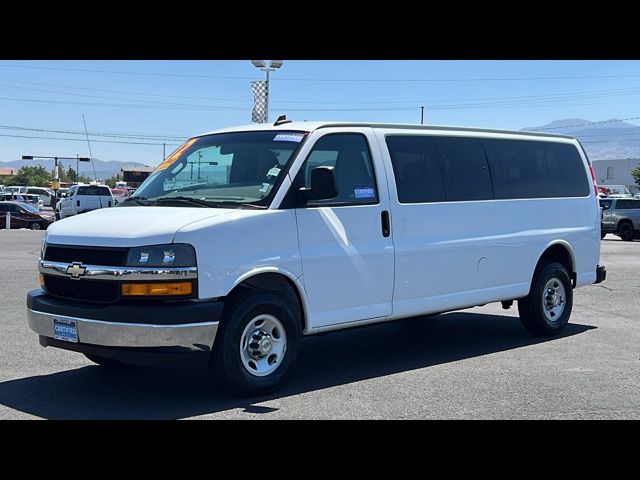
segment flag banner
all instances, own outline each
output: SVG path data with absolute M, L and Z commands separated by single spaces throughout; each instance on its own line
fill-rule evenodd
M 251 84 L 252 91 L 254 95 L 254 108 L 253 106 L 251 121 L 258 123 L 267 123 L 267 85 L 266 81 L 252 81 Z

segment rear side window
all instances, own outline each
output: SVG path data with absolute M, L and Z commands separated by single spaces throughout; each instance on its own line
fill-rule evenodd
M 583 162 L 575 146 L 569 144 L 552 142 L 491 139 L 484 139 L 484 143 L 490 167 L 496 199 L 571 197 L 581 197 L 590 195 L 590 188 Z
M 440 202 L 446 200 L 443 178 L 433 138 L 428 136 L 387 136 L 386 141 L 390 154 L 397 186 L 398 200 L 403 203 Z
M 600 200 L 600 206 L 604 209 L 602 210 L 606 210 L 610 209 L 612 204 L 612 200 Z
M 640 207 L 640 200 L 617 200 L 616 209 L 639 209 Z
M 111 196 L 110 191 L 108 187 L 100 186 L 79 186 L 78 189 L 77 195 L 84 195 Z
M 493 191 L 488 167 L 481 139 L 460 137 L 435 137 L 435 142 L 442 171 L 447 201 L 484 200 L 493 199 Z

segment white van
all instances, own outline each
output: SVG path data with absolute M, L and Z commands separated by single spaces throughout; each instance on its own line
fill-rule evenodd
M 47 231 L 39 265 L 42 287 L 27 294 L 29 326 L 40 335 L 41 344 L 80 352 L 99 364 L 127 363 L 211 366 L 235 389 L 252 394 L 269 392 L 282 384 L 296 362 L 300 336 L 499 302 L 507 309 L 516 299 L 523 326 L 534 335 L 558 335 L 571 315 L 573 288 L 603 281 L 607 271 L 600 264 L 600 218 L 596 183 L 585 152 L 575 138 L 545 134 L 429 126 L 278 121 L 273 125 L 254 125 L 217 131 L 192 138 L 167 158 L 129 199 L 116 208 L 100 210 L 53 224 Z
M 56 215 L 59 219 L 63 219 L 67 217 L 95 210 L 115 206 L 115 203 L 110 188 L 105 185 L 74 185 L 69 190 L 67 196 L 63 197 L 56 206 Z

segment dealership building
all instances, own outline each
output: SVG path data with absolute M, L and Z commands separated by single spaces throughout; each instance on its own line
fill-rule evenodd
M 634 178 L 630 172 L 640 165 L 640 158 L 632 159 L 627 159 L 593 160 L 593 166 L 598 185 L 626 185 L 630 192 L 635 193 L 640 190 L 636 184 Z
M 125 167 L 121 169 L 123 177 L 123 181 L 126 182 L 129 187 L 138 188 L 145 179 L 154 171 L 155 167 L 142 166 L 144 167 Z

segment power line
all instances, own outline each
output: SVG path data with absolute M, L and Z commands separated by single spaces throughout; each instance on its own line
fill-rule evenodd
M 190 137 L 188 136 L 174 136 L 156 135 L 134 134 L 101 133 L 97 132 L 89 132 L 89 136 L 92 136 L 135 139 L 152 140 L 164 140 L 183 141 Z M 85 133 L 81 131 L 71 130 L 36 128 L 4 125 L 0 125 L 0 129 L 10 130 L 29 131 L 52 133 L 67 134 L 77 135 Z
M 445 102 L 496 101 L 550 99 L 560 97 L 580 97 L 603 94 L 633 94 L 640 91 L 640 87 L 628 87 L 630 88 L 605 89 L 577 92 L 552 93 L 537 95 L 525 95 L 501 97 L 485 97 L 445 99 L 395 100 L 386 100 L 334 101 L 313 100 L 293 101 L 278 101 L 273 103 L 283 104 L 399 104 L 403 103 L 415 105 L 427 102 L 431 104 Z M 130 95 L 194 99 L 202 99 L 222 101 L 240 101 L 244 103 L 244 99 L 235 99 L 216 97 L 187 96 L 125 91 L 105 89 L 101 89 L 35 82 L 0 78 L 2 82 L 48 86 L 58 88 L 116 93 Z M 11 88 L 28 89 L 68 95 L 75 95 L 91 97 L 132 101 L 140 101 L 135 99 L 85 95 L 72 92 L 63 92 L 10 85 L 2 85 Z M 166 102 L 150 102 L 155 103 L 166 104 Z M 182 104 L 168 104 L 172 105 L 184 105 Z M 149 103 L 148 99 L 144 101 Z
M 17 138 L 45 139 L 48 140 L 73 141 L 86 142 L 86 139 L 82 138 L 79 139 L 71 138 L 51 137 L 39 136 L 17 135 L 1 134 L 0 133 L 0 137 Z M 158 146 L 163 145 L 162 143 L 140 142 L 114 141 L 116 140 L 93 140 L 94 142 L 101 143 L 123 144 L 146 145 L 151 145 Z M 167 143 L 166 145 L 176 146 L 180 146 L 180 144 L 171 144 Z
M 608 75 L 579 75 L 557 76 L 519 77 L 488 77 L 440 78 L 415 78 L 393 79 L 353 78 L 321 78 L 289 77 L 279 77 L 277 81 L 331 82 L 466 82 L 489 81 L 515 81 L 548 80 L 583 79 L 610 78 L 633 78 L 640 77 L 640 74 L 610 74 Z M 91 69 L 83 69 L 63 67 L 54 67 L 8 64 L 0 64 L 4 68 L 19 68 L 85 72 L 90 73 L 99 73 L 169 77 L 202 78 L 240 80 L 255 80 L 254 77 L 202 74 L 186 74 L 113 70 Z

